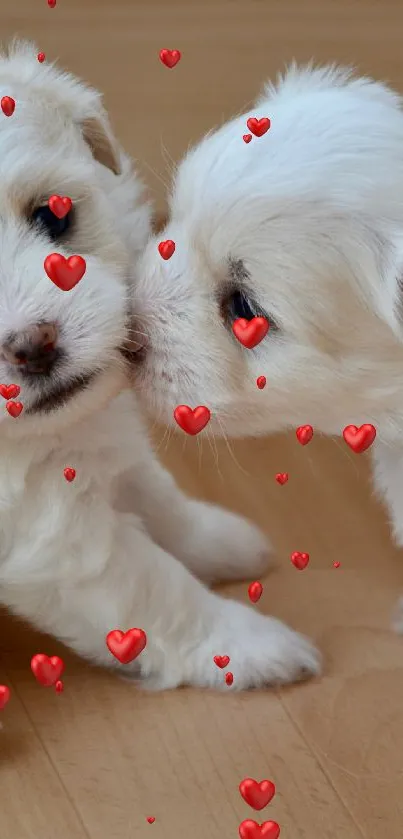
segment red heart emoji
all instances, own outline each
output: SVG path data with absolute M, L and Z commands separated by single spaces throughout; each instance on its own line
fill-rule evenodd
M 45 61 L 46 57 L 45 53 L 41 52 L 37 54 L 37 59 L 39 63 L 43 63 Z
M 275 786 L 273 782 L 269 780 L 264 780 L 259 783 L 255 779 L 247 778 L 240 783 L 239 788 L 241 795 L 248 805 L 257 810 L 261 810 L 270 803 L 275 794 Z
M 313 436 L 313 429 L 311 425 L 305 425 L 297 428 L 296 433 L 297 438 L 301 445 L 305 445 L 309 443 Z
M 186 405 L 180 405 L 175 408 L 174 413 L 175 420 L 182 430 L 183 430 L 190 435 L 196 435 L 203 430 L 210 420 L 211 414 L 208 408 L 204 406 L 199 406 L 193 409 Z
M 270 119 L 265 117 L 260 119 L 254 118 L 256 117 L 252 117 L 247 120 L 247 126 L 249 130 L 253 134 L 257 137 L 263 136 L 270 128 L 271 124 Z
M 16 398 L 20 393 L 20 386 L 13 384 L 6 385 L 4 384 L 0 384 L 0 395 L 4 398 L 10 400 Z
M 162 49 L 159 54 L 161 62 L 168 68 L 172 68 L 180 61 L 181 57 L 181 51 L 177 50 Z
M 175 251 L 175 242 L 171 240 L 167 240 L 162 242 L 158 245 L 158 249 L 161 256 L 164 260 L 170 259 Z
M 233 684 L 234 678 L 233 674 L 231 672 L 227 672 L 227 673 L 225 676 L 225 681 L 228 686 L 230 686 Z
M 10 698 L 11 694 L 10 689 L 5 685 L 0 685 L 0 710 L 3 710 L 8 702 Z
M 214 661 L 217 666 L 221 669 L 223 669 L 228 666 L 229 662 L 230 662 L 230 658 L 228 655 L 220 656 L 216 655 L 218 656 L 214 656 Z
M 148 817 L 147 816 L 147 821 L 149 824 L 153 824 L 155 821 L 155 817 L 150 817 L 152 816 Z
M 71 482 L 75 479 L 76 475 L 76 471 L 74 468 L 70 467 L 66 467 L 64 470 L 64 476 L 66 480 L 66 481 Z
M 243 134 L 243 140 L 247 145 L 252 139 L 252 134 L 247 133 L 249 134 Z
M 303 553 L 296 551 L 291 554 L 291 561 L 295 567 L 299 570 L 304 570 L 308 564 L 311 556 L 307 553 Z
M 60 657 L 56 656 L 49 657 L 44 654 L 35 654 L 31 660 L 31 669 L 38 682 L 45 686 L 52 686 L 59 680 L 64 668 L 64 662 Z
M 264 388 L 266 385 L 266 377 L 264 376 L 259 376 L 256 381 L 257 387 L 260 389 L 264 389 Z
M 52 253 L 45 258 L 44 265 L 45 271 L 53 283 L 59 288 L 64 291 L 69 291 L 81 280 L 85 273 L 86 269 L 86 261 L 80 256 L 76 255 L 72 256 L 67 259 L 62 255 L 57 253 Z
M 249 585 L 248 589 L 248 593 L 250 600 L 254 603 L 258 602 L 263 592 L 263 588 L 262 584 L 258 581 L 254 581 Z
M 260 825 L 253 820 L 247 819 L 242 822 L 239 827 L 239 831 L 240 839 L 278 839 L 280 832 L 280 827 L 275 821 L 267 821 Z
M 57 693 L 59 693 L 63 692 L 64 688 L 64 684 L 63 681 L 59 680 L 55 683 L 55 689 Z
M 255 347 L 263 340 L 269 329 L 269 324 L 267 319 L 259 316 L 253 318 L 249 321 L 244 318 L 240 318 L 235 320 L 232 325 L 233 332 L 240 343 L 247 348 L 251 349 Z
M 13 417 L 13 418 L 17 418 L 21 413 L 23 409 L 23 405 L 21 402 L 7 401 L 6 406 L 6 410 L 8 411 L 9 415 Z
M 334 563 L 333 561 L 333 567 L 337 569 L 338 568 L 340 567 L 340 563 L 339 561 L 335 561 Z
M 47 0 L 48 5 L 50 8 L 54 8 L 56 5 L 56 0 Z
M 106 643 L 108 648 L 112 654 L 116 658 L 123 664 L 127 664 L 131 662 L 139 656 L 146 646 L 147 642 L 147 637 L 145 632 L 141 629 L 136 628 L 132 628 L 125 632 L 118 630 L 114 630 L 108 633 L 106 637 Z
M 288 473 L 277 473 L 275 477 L 277 482 L 281 485 L 283 485 L 288 482 L 289 477 Z
M 54 215 L 59 219 L 63 219 L 70 211 L 72 207 L 72 199 L 66 196 L 52 195 L 48 200 L 48 204 L 49 208 Z
M 5 116 L 10 117 L 14 112 L 16 103 L 12 97 L 8 96 L 3 96 L 0 103 L 1 109 Z
M 376 436 L 376 428 L 371 424 L 362 424 L 359 428 L 354 425 L 346 426 L 343 431 L 343 436 L 345 441 L 352 450 L 356 453 L 362 453 L 370 447 L 374 441 Z

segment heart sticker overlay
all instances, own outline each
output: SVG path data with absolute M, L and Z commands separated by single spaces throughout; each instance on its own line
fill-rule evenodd
M 260 782 L 250 778 L 247 778 L 240 782 L 239 789 L 241 795 L 247 804 L 256 810 L 261 810 L 268 805 L 273 798 L 276 790 L 273 782 L 269 780 L 264 780 Z
M 23 409 L 23 404 L 20 402 L 16 402 L 11 400 L 6 402 L 6 409 L 11 417 L 16 418 L 20 415 Z
M 54 215 L 59 219 L 63 219 L 70 211 L 72 207 L 72 201 L 70 197 L 64 196 L 55 195 L 50 196 L 48 200 L 48 204 L 49 208 Z
M 267 382 L 266 377 L 262 375 L 263 376 L 259 376 L 256 381 L 257 387 L 261 390 L 265 388 Z
M 70 467 L 66 467 L 63 471 L 64 476 L 66 480 L 66 481 L 71 482 L 75 479 L 76 475 L 76 471 L 74 468 Z
M 0 710 L 3 710 L 9 701 L 11 696 L 11 692 L 7 685 L 0 685 Z
M 252 139 L 252 134 L 248 133 L 243 135 L 243 140 L 247 145 Z
M 16 104 L 14 99 L 9 96 L 3 96 L 0 103 L 1 109 L 4 115 L 10 117 L 14 114 Z
M 155 817 L 151 816 L 149 816 L 148 818 L 147 816 L 147 821 L 149 824 L 153 824 L 155 821 Z
M 259 137 L 263 136 L 271 127 L 271 122 L 269 118 L 265 117 L 258 119 L 256 117 L 252 117 L 247 120 L 247 126 L 249 130 L 254 136 Z
M 180 61 L 181 57 L 181 51 L 177 50 L 162 49 L 159 54 L 160 59 L 163 64 L 167 67 L 171 69 L 176 66 L 176 64 Z
M 227 672 L 227 673 L 225 676 L 225 681 L 228 686 L 230 686 L 233 684 L 234 678 L 233 673 L 231 672 Z
M 45 61 L 46 57 L 45 53 L 41 52 L 37 54 L 37 59 L 39 63 L 43 63 Z
M 4 384 L 0 384 L 0 395 L 7 400 L 11 400 L 17 397 L 20 393 L 20 386 L 15 384 L 10 384 L 8 385 Z
M 199 434 L 206 426 L 210 420 L 211 416 L 209 409 L 205 406 L 199 406 L 193 409 L 186 405 L 178 405 L 174 411 L 174 418 L 179 427 L 188 434 L 193 436 Z
M 287 483 L 289 478 L 289 474 L 287 473 L 277 473 L 275 477 L 276 481 L 281 485 L 283 485 Z
M 267 821 L 260 825 L 253 820 L 247 819 L 242 822 L 239 826 L 239 833 L 240 839 L 278 839 L 280 832 L 280 826 L 275 821 Z
M 254 581 L 249 585 L 248 590 L 249 599 L 256 604 L 261 597 L 263 592 L 263 585 L 258 581 Z
M 221 669 L 225 669 L 223 668 L 227 667 L 230 662 L 230 657 L 227 655 L 222 656 L 216 655 L 218 656 L 214 656 L 214 663 Z
M 56 4 L 56 0 L 47 0 L 48 6 L 51 8 L 55 8 Z
M 146 646 L 147 642 L 147 636 L 143 629 L 136 628 L 132 628 L 125 632 L 118 630 L 112 630 L 106 637 L 106 644 L 109 650 L 118 661 L 123 664 L 127 664 L 133 661 L 139 656 Z
M 296 431 L 296 435 L 298 440 L 301 445 L 307 445 L 312 439 L 314 431 L 312 425 L 305 425 L 297 428 Z
M 252 349 L 260 343 L 266 335 L 269 329 L 269 325 L 268 321 L 265 317 L 257 316 L 248 321 L 246 318 L 239 318 L 234 321 L 232 325 L 232 329 L 235 336 L 242 345 L 248 349 Z
M 371 424 L 364 424 L 359 427 L 352 425 L 346 426 L 343 431 L 343 437 L 348 446 L 356 453 L 362 453 L 368 449 L 374 442 L 376 435 L 376 428 Z
M 158 248 L 160 254 L 163 259 L 166 260 L 170 259 L 175 251 L 175 242 L 172 240 L 167 240 L 159 243 Z
M 337 561 L 333 562 L 333 567 L 335 568 L 339 568 L 341 563 L 339 562 L 341 561 Z
M 57 287 L 63 291 L 70 291 L 83 277 L 86 271 L 86 262 L 81 256 L 75 255 L 71 256 L 67 259 L 63 255 L 56 253 L 52 253 L 45 258 L 44 265 L 45 271 L 49 278 Z
M 35 654 L 31 660 L 31 669 L 38 682 L 44 686 L 54 686 L 58 680 L 59 681 L 64 669 L 64 662 L 60 657 L 56 656 L 49 657 L 44 654 Z
M 303 553 L 296 551 L 291 554 L 291 561 L 296 568 L 301 571 L 305 569 L 309 562 L 311 556 L 307 553 Z
M 63 681 L 59 680 L 55 682 L 55 690 L 58 694 L 59 693 L 63 692 L 64 688 L 64 684 Z

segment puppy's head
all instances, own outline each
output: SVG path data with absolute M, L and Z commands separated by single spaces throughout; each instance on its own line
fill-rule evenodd
M 398 96 L 382 85 L 363 79 L 354 80 L 345 71 L 292 68 L 276 88 L 269 87 L 255 108 L 204 139 L 180 165 L 170 202 L 171 220 L 161 236 L 146 248 L 135 290 L 135 306 L 142 328 L 148 331 L 148 346 L 138 358 L 137 375 L 140 388 L 152 408 L 168 421 L 178 403 L 209 406 L 217 427 L 234 435 L 258 434 L 309 422 L 329 433 L 339 432 L 345 423 L 379 421 L 380 413 L 394 410 L 396 399 L 402 401 L 403 358 L 401 312 L 403 263 L 403 120 Z M 232 333 L 233 320 L 257 316 L 267 317 L 270 332 L 255 349 L 245 349 Z M 248 116 L 271 118 L 270 131 L 246 145 L 243 141 Z M 166 262 L 158 254 L 157 241 L 174 239 L 176 251 Z M 268 381 L 265 390 L 258 390 L 255 380 L 263 374 Z
M 136 183 L 129 184 L 128 162 L 120 153 L 112 134 L 98 94 L 74 78 L 36 60 L 35 46 L 28 44 L 18 44 L 0 58 L 0 97 L 9 96 L 15 100 L 15 111 L 9 118 L 0 111 L 0 383 L 20 385 L 24 411 L 16 421 L 0 406 L 0 422 L 2 430 L 18 428 L 23 432 L 57 429 L 88 412 L 98 408 L 121 388 L 124 378 L 124 360 L 119 348 L 124 344 L 128 320 L 127 274 L 129 262 L 127 243 L 122 231 L 128 206 L 140 191 Z M 44 269 L 44 261 L 51 252 L 67 257 L 77 254 L 86 260 L 86 271 L 82 280 L 70 291 L 63 291 L 50 280 Z M 48 200 L 53 194 L 72 198 L 72 209 L 61 220 L 49 209 Z M 145 216 L 139 226 L 148 227 Z

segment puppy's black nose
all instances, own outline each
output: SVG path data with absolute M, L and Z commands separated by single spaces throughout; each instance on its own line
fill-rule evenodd
M 60 354 L 57 346 L 58 338 L 58 330 L 56 324 L 36 324 L 20 332 L 10 335 L 1 348 L 1 352 L 5 360 L 19 369 L 22 374 L 36 374 L 49 375 Z

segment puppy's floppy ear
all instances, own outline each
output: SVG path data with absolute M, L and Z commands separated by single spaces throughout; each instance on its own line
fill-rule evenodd
M 91 116 L 84 119 L 81 124 L 84 139 L 90 148 L 93 155 L 94 159 L 109 169 L 116 175 L 121 175 L 121 164 L 119 150 L 115 139 L 110 128 L 107 116 L 103 113 L 97 116 Z

